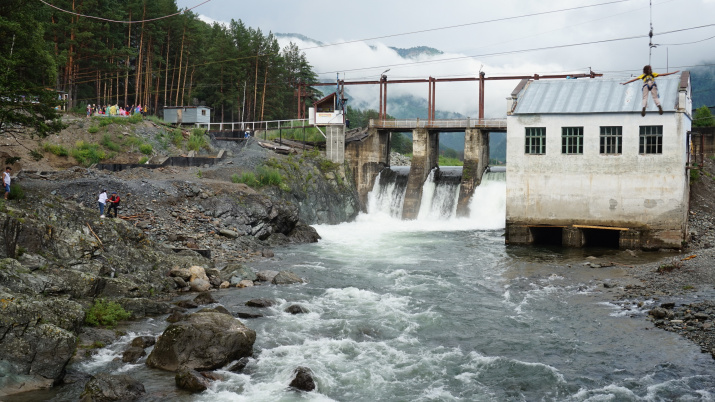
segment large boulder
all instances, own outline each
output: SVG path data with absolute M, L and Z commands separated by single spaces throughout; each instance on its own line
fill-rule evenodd
M 217 312 L 200 312 L 189 315 L 184 320 L 171 324 L 158 339 L 156 344 L 146 362 L 148 366 L 174 372 L 183 367 L 199 370 L 212 370 L 222 367 L 230 362 L 252 354 L 256 333 L 231 316 Z
M 257 276 L 255 272 L 249 268 L 239 264 L 230 264 L 223 270 L 221 274 L 221 278 L 225 281 L 229 281 L 232 286 L 234 286 L 242 280 L 248 280 L 253 281 L 257 280 Z
M 309 368 L 303 367 L 298 367 L 294 371 L 295 375 L 294 379 L 290 382 L 290 387 L 303 391 L 309 392 L 314 390 L 316 386 L 313 377 L 312 372 Z
M 271 282 L 276 285 L 286 285 L 298 283 L 303 283 L 304 281 L 298 276 L 294 273 L 290 271 L 280 271 L 272 280 Z
M 176 374 L 175 379 L 176 385 L 178 388 L 186 390 L 192 392 L 201 392 L 207 389 L 210 385 L 210 381 L 200 373 L 195 370 L 191 369 L 183 368 Z
M 113 375 L 101 373 L 94 376 L 88 381 L 80 398 L 81 402 L 127 401 L 133 401 L 138 399 L 145 394 L 145 388 L 140 382 L 126 375 Z

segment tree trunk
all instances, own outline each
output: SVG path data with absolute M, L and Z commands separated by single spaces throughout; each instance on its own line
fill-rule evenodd
M 143 53 L 144 22 L 142 22 L 141 29 L 139 49 L 138 56 L 136 64 L 137 68 L 135 82 L 135 93 L 134 106 L 138 105 L 140 100 L 142 99 L 142 85 L 143 79 L 142 75 Z M 146 3 L 144 3 L 142 21 L 146 19 Z
M 181 71 L 183 60 L 184 45 L 185 35 L 186 28 L 184 27 L 182 35 L 181 50 L 180 54 L 179 67 L 178 75 L 177 88 L 175 105 L 178 106 L 179 104 L 179 91 L 181 79 Z
M 131 24 L 128 24 L 128 32 L 127 53 L 125 67 L 126 71 L 125 76 L 124 99 L 124 106 L 126 106 L 128 102 L 128 97 L 129 75 L 129 69 L 130 71 L 129 64 L 130 60 L 131 40 Z M 130 9 L 129 16 L 129 21 L 131 21 L 132 16 Z

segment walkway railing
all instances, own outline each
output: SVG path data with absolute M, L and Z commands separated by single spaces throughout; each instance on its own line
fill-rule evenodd
M 308 119 L 295 119 L 293 120 L 283 120 L 261 121 L 239 122 L 227 122 L 205 123 L 197 123 L 194 125 L 198 128 L 204 128 L 210 131 L 215 130 L 221 131 L 226 130 L 234 131 L 250 129 L 251 131 L 260 130 L 277 130 L 284 129 L 301 128 L 309 126 Z
M 413 129 L 422 128 L 445 129 L 453 128 L 457 129 L 476 128 L 493 129 L 506 130 L 506 119 L 469 119 L 432 120 L 422 119 L 402 119 L 386 120 L 370 119 L 370 128 L 378 128 Z

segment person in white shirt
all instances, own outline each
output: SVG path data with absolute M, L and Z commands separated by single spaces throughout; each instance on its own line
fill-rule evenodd
M 3 181 L 5 192 L 4 198 L 6 201 L 9 197 L 10 192 L 11 178 L 10 173 L 12 169 L 8 166 L 7 165 L 5 172 L 3 172 Z
M 105 218 L 104 211 L 107 199 L 107 194 L 105 189 L 102 189 L 100 194 L 99 195 L 98 203 L 99 205 L 100 214 L 100 218 Z

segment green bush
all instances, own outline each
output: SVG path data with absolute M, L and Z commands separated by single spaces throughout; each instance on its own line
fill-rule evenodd
M 25 199 L 25 195 L 23 189 L 17 184 L 11 184 L 10 189 L 9 198 L 15 200 Z
M 193 129 L 189 138 L 188 143 L 188 149 L 191 150 L 197 151 L 203 148 L 208 147 L 208 143 L 207 138 L 204 133 L 204 130 L 200 129 Z
M 101 129 L 97 126 L 91 126 L 88 130 L 88 131 L 90 134 L 94 134 L 98 132 Z
M 140 152 L 146 155 L 151 155 L 153 151 L 152 145 L 144 143 L 145 144 L 141 144 L 139 147 Z
M 177 147 L 181 147 L 182 144 L 184 140 L 182 130 L 178 128 L 174 129 L 171 133 L 171 142 Z
M 102 138 L 101 143 L 104 147 L 110 150 L 115 152 L 119 152 L 121 148 L 118 144 L 114 142 L 109 134 L 105 134 Z
M 283 183 L 283 178 L 279 171 L 276 169 L 265 166 L 259 166 L 257 170 L 257 179 L 259 183 L 263 186 L 270 185 L 274 185 L 278 186 Z
M 102 299 L 95 300 L 95 302 L 86 313 L 85 321 L 88 325 L 95 326 L 107 326 L 111 327 L 115 326 L 118 321 L 127 319 L 132 315 L 125 310 L 122 306 L 115 302 Z
M 35 150 L 31 150 L 30 153 L 31 157 L 36 161 L 38 161 L 44 158 L 44 156 L 39 148 Z
M 244 172 L 239 176 L 235 174 L 232 177 L 232 181 L 235 183 L 242 183 L 247 185 L 251 187 L 256 187 L 260 184 L 257 180 L 255 174 L 252 172 Z M 234 182 L 234 178 L 235 176 L 236 180 Z
M 46 143 L 43 144 L 43 149 L 46 151 L 51 153 L 57 156 L 69 156 L 69 152 L 64 146 Z
M 82 141 L 78 141 L 75 148 L 72 149 L 70 153 L 71 155 L 77 162 L 86 167 L 88 167 L 103 160 L 107 158 L 107 154 L 102 150 L 100 150 L 98 144 L 89 144 Z
M 240 176 L 239 178 L 238 174 L 233 174 L 231 177 L 232 184 L 233 183 L 239 183 L 240 181 Z
M 137 163 L 141 164 L 145 164 L 149 159 L 149 158 L 145 156 L 145 157 L 140 158 L 139 162 Z

